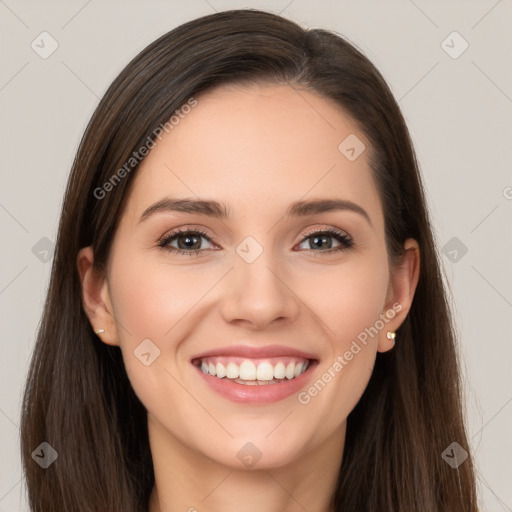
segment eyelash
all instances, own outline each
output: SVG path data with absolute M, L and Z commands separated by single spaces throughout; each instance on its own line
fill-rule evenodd
M 321 250 L 317 251 L 310 249 L 307 251 L 314 253 L 330 254 L 347 250 L 354 246 L 354 242 L 347 234 L 340 230 L 334 229 L 328 229 L 324 230 L 312 230 L 305 234 L 299 244 L 314 236 L 328 235 L 326 236 L 334 238 L 340 243 L 340 246 L 326 250 Z M 189 256 L 192 256 L 205 251 L 204 249 L 197 249 L 189 251 L 172 247 L 168 247 L 168 244 L 181 234 L 190 234 L 199 235 L 207 239 L 210 243 L 214 243 L 207 234 L 207 233 L 200 229 L 183 229 L 179 229 L 167 234 L 158 242 L 158 246 L 163 249 L 176 254 L 181 254 Z

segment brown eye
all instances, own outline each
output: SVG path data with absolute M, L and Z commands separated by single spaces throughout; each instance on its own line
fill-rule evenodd
M 354 244 L 352 240 L 345 232 L 334 230 L 322 230 L 308 233 L 307 235 L 299 245 L 301 245 L 307 242 L 310 247 L 302 247 L 315 252 L 330 252 L 328 253 L 336 252 L 348 249 Z
M 209 237 L 203 231 L 197 230 L 178 230 L 167 235 L 157 244 L 164 249 L 181 254 L 193 255 L 208 249 L 210 247 L 203 247 L 202 239 L 206 239 L 210 244 L 212 243 Z

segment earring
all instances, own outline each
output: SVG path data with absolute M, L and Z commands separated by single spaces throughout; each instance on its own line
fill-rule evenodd
M 98 335 L 103 333 L 105 332 L 104 329 L 99 329 L 98 331 L 94 331 L 96 332 L 94 333 Z
M 394 340 L 396 336 L 396 332 L 387 332 L 386 337 L 391 340 Z

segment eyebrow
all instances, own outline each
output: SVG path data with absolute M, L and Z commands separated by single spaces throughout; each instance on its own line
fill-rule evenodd
M 228 206 L 217 201 L 213 200 L 186 198 L 180 199 L 168 198 L 164 198 L 148 207 L 142 214 L 139 220 L 139 223 L 158 213 L 165 212 L 179 212 L 183 213 L 204 215 L 220 219 L 227 219 L 230 215 L 230 211 Z M 360 206 L 352 201 L 339 199 L 318 199 L 320 200 L 298 201 L 293 203 L 288 207 L 285 217 L 301 217 L 335 211 L 351 211 L 363 216 L 368 223 L 372 225 L 371 219 L 366 211 Z

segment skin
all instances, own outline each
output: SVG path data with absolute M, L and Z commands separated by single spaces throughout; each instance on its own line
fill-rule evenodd
M 347 418 L 367 386 L 377 354 L 392 349 L 394 344 L 385 334 L 398 328 L 409 311 L 419 275 L 419 248 L 413 239 L 405 241 L 403 263 L 392 267 L 385 246 L 383 208 L 367 161 L 369 142 L 338 105 L 311 92 L 298 91 L 288 85 L 222 86 L 197 97 L 198 105 L 151 150 L 138 169 L 120 221 L 105 275 L 99 275 L 92 266 L 94 256 L 90 246 L 81 250 L 77 260 L 84 292 L 84 302 L 93 328 L 106 330 L 100 335 L 102 342 L 120 347 L 131 384 L 148 412 L 148 426 L 156 480 L 149 506 L 149 512 L 238 510 L 275 512 L 328 511 L 341 464 Z M 392 309 L 398 303 L 400 310 L 325 387 L 305 405 L 295 395 L 275 403 L 251 405 L 231 401 L 215 393 L 199 377 L 189 361 L 194 355 L 212 348 L 238 344 L 261 345 L 280 344 L 314 353 L 320 362 L 309 382 L 318 380 L 364 329 L 374 325 L 381 315 Z M 199 214 L 160 212 L 139 223 L 143 210 L 164 197 L 213 199 L 229 205 L 232 217 L 223 220 Z M 293 201 L 339 197 L 356 203 L 367 212 L 370 222 L 358 213 L 348 210 L 286 218 L 285 211 Z M 205 230 L 211 241 L 200 237 L 202 253 L 194 256 L 171 253 L 157 245 L 160 238 L 176 227 Z M 329 254 L 315 246 L 307 231 L 338 228 L 353 238 L 354 247 Z M 355 134 L 368 148 L 356 161 L 349 161 L 337 148 L 349 134 Z M 264 252 L 250 264 L 236 253 L 236 248 L 247 236 L 253 236 Z M 159 348 L 160 356 L 147 367 L 132 352 L 147 337 Z M 257 447 L 262 458 L 249 468 L 236 455 L 248 441 Z M 340 246 L 336 238 L 329 238 L 333 248 Z

